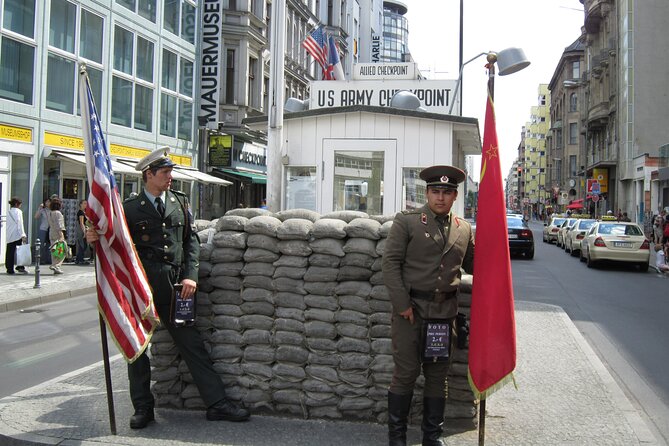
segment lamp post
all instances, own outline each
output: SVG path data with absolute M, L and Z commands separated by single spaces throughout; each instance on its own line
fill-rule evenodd
M 517 72 L 527 67 L 530 63 L 521 48 L 509 48 L 496 52 L 490 51 L 481 53 L 461 64 L 454 94 L 449 109 L 449 115 L 451 113 L 462 82 L 462 78 L 464 66 L 475 60 L 481 56 L 486 55 L 489 67 L 489 76 L 488 87 L 492 98 L 494 99 L 494 85 L 495 63 L 499 68 L 499 75 L 503 76 Z

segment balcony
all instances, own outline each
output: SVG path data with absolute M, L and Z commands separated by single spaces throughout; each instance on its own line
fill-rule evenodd
M 591 34 L 599 33 L 602 20 L 607 16 L 611 9 L 610 0 L 584 0 L 585 18 L 584 25 L 587 32 Z
M 609 110 L 609 102 L 602 101 L 594 105 L 588 109 L 588 114 L 587 118 L 588 128 L 599 127 L 604 127 L 608 124 Z

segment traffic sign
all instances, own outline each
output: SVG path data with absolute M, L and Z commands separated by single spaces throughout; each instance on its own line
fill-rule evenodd
M 599 201 L 599 197 L 601 197 L 597 194 L 593 194 L 591 198 L 594 203 L 595 201 L 595 203 Z

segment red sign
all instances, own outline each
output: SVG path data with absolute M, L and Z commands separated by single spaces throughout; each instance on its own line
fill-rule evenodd
M 599 181 L 595 179 L 587 179 L 587 192 L 593 194 L 597 194 L 601 193 L 601 189 Z
M 597 194 L 594 195 L 593 194 L 591 198 L 593 202 L 597 202 L 599 201 L 599 197 L 601 197 Z

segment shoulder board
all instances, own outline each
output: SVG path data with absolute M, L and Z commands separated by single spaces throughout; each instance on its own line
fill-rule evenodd
M 123 203 L 127 203 L 137 199 L 139 196 L 140 195 L 135 195 L 127 198 L 123 201 Z
M 187 197 L 187 194 L 183 192 L 175 190 L 170 189 L 170 193 L 171 192 L 177 195 L 179 195 L 185 197 Z
M 404 215 L 410 215 L 417 214 L 421 214 L 421 211 L 419 210 L 405 210 L 401 212 Z

